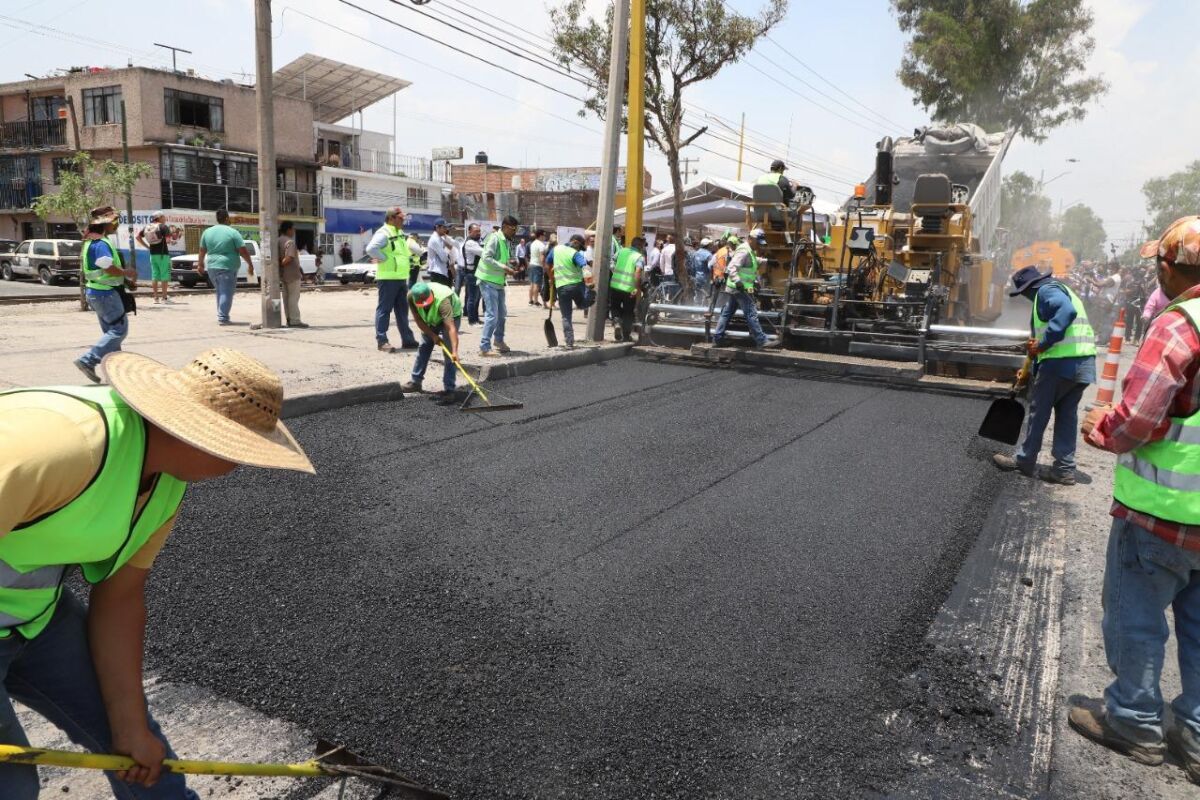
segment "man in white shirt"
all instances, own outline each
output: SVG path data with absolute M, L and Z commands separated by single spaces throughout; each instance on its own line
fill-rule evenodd
M 448 234 L 448 225 L 445 219 L 438 219 L 434 226 L 434 233 L 430 236 L 427 248 L 428 252 L 427 270 L 429 281 L 452 287 L 454 286 L 454 273 L 453 258 L 451 251 L 453 246 Z
M 666 234 L 666 242 L 662 248 L 659 264 L 662 273 L 665 279 L 674 281 L 674 262 L 676 247 L 674 236 L 670 234 Z
M 481 240 L 481 230 L 478 224 L 470 224 L 462 248 L 462 265 L 460 285 L 465 286 L 464 310 L 468 318 L 468 323 L 472 325 L 480 324 L 480 310 L 481 292 L 475 275 L 476 269 L 483 252 L 483 248 Z
M 547 249 L 545 230 L 537 229 L 533 241 L 529 245 L 529 264 L 528 269 L 529 291 L 529 305 L 534 306 L 541 306 L 540 296 L 542 284 L 544 277 L 544 267 Z

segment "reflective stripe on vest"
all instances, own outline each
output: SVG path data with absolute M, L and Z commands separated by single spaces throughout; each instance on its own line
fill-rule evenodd
M 558 289 L 583 282 L 582 269 L 573 262 L 578 251 L 570 246 L 561 244 L 555 248 L 554 257 L 554 287 Z
M 89 266 L 88 255 L 92 243 L 100 240 L 85 239 L 81 245 L 80 264 L 86 287 L 98 290 L 110 290 L 124 285 L 126 277 L 107 275 L 100 269 L 95 269 Z M 109 245 L 113 259 L 113 266 L 122 267 L 123 263 L 116 245 L 105 236 L 104 241 Z
M 451 298 L 452 302 L 453 316 L 457 318 L 462 316 L 462 303 L 457 293 L 450 287 L 437 283 L 429 284 L 434 297 L 433 303 L 423 308 L 417 307 L 417 312 L 430 327 L 435 328 L 443 322 L 439 309 L 443 301 L 447 298 Z
M 1114 475 L 1114 498 L 1127 507 L 1159 519 L 1189 525 L 1200 525 L 1200 411 L 1189 417 L 1172 417 L 1170 426 L 1162 439 L 1142 446 L 1134 451 L 1120 455 Z M 1200 332 L 1200 299 L 1193 299 L 1171 306 L 1163 312 L 1178 311 L 1186 316 L 1195 328 Z
M 510 255 L 508 241 L 501 231 L 494 231 L 484 243 L 484 254 L 480 259 L 476 268 L 476 278 L 500 286 L 504 286 L 506 282 L 506 274 L 500 265 L 508 266 Z M 494 237 L 496 241 L 496 255 L 494 264 L 485 256 Z
M 747 243 L 742 243 L 734 252 L 746 252 L 748 256 L 737 269 L 737 278 L 746 286 L 747 292 L 752 289 L 758 274 L 758 262 L 756 256 Z M 728 290 L 733 291 L 733 287 L 731 285 Z
M 158 475 L 140 512 L 136 510 L 146 445 L 144 421 L 109 387 L 97 386 L 24 389 L 14 392 L 51 392 L 72 397 L 94 408 L 103 417 L 106 439 L 105 460 L 87 487 L 67 505 L 39 519 L 18 526 L 0 540 L 0 638 L 6 638 L 14 627 L 24 638 L 33 638 L 48 624 L 62 590 L 61 581 L 67 567 L 79 563 L 87 581 L 98 584 L 121 568 L 178 510 L 187 484 L 167 475 Z
M 1070 287 L 1060 283 L 1054 282 L 1046 285 L 1056 286 L 1067 293 L 1076 312 L 1076 317 L 1066 331 L 1063 339 L 1038 356 L 1038 362 L 1048 359 L 1094 356 L 1096 352 L 1094 331 L 1090 325 L 1085 308 L 1081 300 Z M 1035 297 L 1032 315 L 1032 327 L 1035 339 L 1042 341 L 1049 322 L 1043 322 L 1039 317 L 1037 311 L 1037 297 Z
M 385 255 L 385 260 L 376 265 L 376 280 L 406 280 L 410 277 L 411 269 L 411 253 L 404 231 L 386 222 L 383 227 L 387 234 L 387 239 L 382 251 Z
M 619 251 L 610 280 L 610 288 L 632 294 L 635 288 L 636 262 L 641 256 L 640 252 L 632 248 L 624 248 Z

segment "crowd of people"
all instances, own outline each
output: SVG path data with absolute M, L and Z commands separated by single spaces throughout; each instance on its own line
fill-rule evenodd
M 1071 270 L 1064 280 L 1079 296 L 1087 309 L 1096 333 L 1107 338 L 1121 312 L 1125 311 L 1126 339 L 1134 343 L 1140 342 L 1151 319 L 1166 306 L 1166 298 L 1158 288 L 1154 265 L 1143 260 L 1129 265 L 1122 265 L 1118 262 L 1082 261 Z

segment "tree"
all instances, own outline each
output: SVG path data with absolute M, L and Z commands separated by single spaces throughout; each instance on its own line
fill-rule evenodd
M 1087 75 L 1087 62 L 1095 44 L 1090 32 L 1094 16 L 1082 0 L 891 0 L 902 31 L 911 34 L 898 74 L 903 85 L 914 93 L 914 105 L 924 106 L 937 122 L 974 122 L 989 130 L 1009 129 L 1035 142 L 1043 141 L 1049 132 L 1067 122 L 1080 120 L 1087 114 L 1086 106 L 1108 89 L 1102 77 Z
M 1182 170 L 1163 177 L 1151 179 L 1144 184 L 1142 190 L 1146 200 L 1147 212 L 1153 216 L 1146 229 L 1147 238 L 1155 238 L 1172 222 L 1181 217 L 1200 213 L 1200 161 L 1194 161 Z
M 1016 248 L 1024 247 L 1035 241 L 1048 239 L 1052 231 L 1051 200 L 1041 192 L 1039 182 L 1029 175 L 1021 171 L 1016 171 L 1003 180 L 1001 196 L 1001 226 L 1010 231 L 1010 242 Z
M 704 133 L 706 128 L 683 134 L 683 95 L 686 88 L 716 76 L 724 67 L 741 59 L 758 39 L 784 18 L 788 0 L 766 0 L 766 6 L 753 17 L 734 12 L 721 0 L 646 0 L 645 132 L 648 139 L 666 158 L 674 192 L 674 227 L 677 234 L 683 234 L 682 179 L 679 160 L 680 151 Z M 609 2 L 603 23 L 585 14 L 585 0 L 568 0 L 550 12 L 555 50 L 562 65 L 586 72 L 591 86 L 580 115 L 591 113 L 602 119 L 605 113 L 613 8 Z M 682 275 L 683 247 L 676 250 L 676 275 Z M 627 180 L 641 180 L 641 176 L 627 176 Z
M 1088 205 L 1078 204 L 1065 210 L 1059 221 L 1059 237 L 1062 245 L 1073 252 L 1079 260 L 1103 260 L 1106 256 L 1104 249 L 1107 235 L 1102 221 Z
M 92 209 L 104 205 L 117 205 L 120 199 L 130 193 L 138 180 L 154 173 L 152 168 L 148 163 L 138 162 L 126 164 L 109 160 L 97 162 L 86 152 L 80 151 L 66 161 L 60 172 L 59 192 L 52 194 L 43 194 L 32 202 L 33 211 L 43 220 L 53 216 L 64 216 L 73 221 L 81 232 L 86 230 L 89 214 Z M 87 310 L 88 306 L 84 299 L 84 283 L 81 270 L 80 290 L 81 310 Z

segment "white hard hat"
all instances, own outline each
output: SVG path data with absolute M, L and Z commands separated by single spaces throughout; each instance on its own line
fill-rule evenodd
M 751 238 L 765 238 L 765 230 L 759 227 L 757 227 L 750 231 L 749 236 Z
M 700 247 L 706 247 L 711 244 L 711 239 L 707 238 L 702 238 L 699 243 Z

